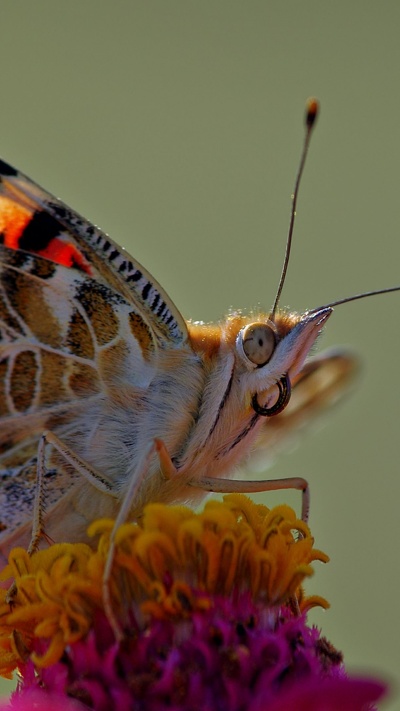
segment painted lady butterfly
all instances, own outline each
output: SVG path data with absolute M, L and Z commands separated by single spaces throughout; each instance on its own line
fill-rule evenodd
M 301 314 L 272 310 L 271 314 L 232 314 L 220 325 L 186 322 L 159 284 L 109 237 L 6 163 L 0 162 L 0 210 L 0 448 L 2 484 L 0 488 L 0 550 L 4 556 L 12 545 L 29 543 L 33 519 L 37 520 L 37 534 L 42 533 L 45 490 L 46 515 L 45 532 L 55 541 L 85 540 L 86 524 L 96 517 L 115 515 L 130 485 L 136 484 L 130 514 L 135 517 L 149 500 L 196 502 L 208 490 L 259 490 L 293 486 L 306 491 L 306 482 L 301 479 L 248 483 L 224 479 L 254 450 L 268 447 L 309 417 L 318 415 L 344 389 L 355 368 L 354 359 L 343 352 L 333 351 L 304 361 L 332 310 L 332 304 Z M 149 446 L 156 440 L 156 447 L 148 457 Z M 140 478 L 144 460 L 147 464 L 144 478 Z M 306 516 L 307 499 L 302 510 Z

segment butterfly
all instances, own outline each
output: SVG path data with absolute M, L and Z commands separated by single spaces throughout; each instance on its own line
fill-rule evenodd
M 0 552 L 4 559 L 12 546 L 31 542 L 32 520 L 36 520 L 37 544 L 43 533 L 55 541 L 85 541 L 87 524 L 97 517 L 115 516 L 130 489 L 129 515 L 137 518 L 148 501 L 197 503 L 208 491 L 267 489 L 294 486 L 306 492 L 305 480 L 248 483 L 231 479 L 236 469 L 256 452 L 267 452 L 306 421 L 320 415 L 347 387 L 358 365 L 354 357 L 339 349 L 309 358 L 309 353 L 332 311 L 332 304 L 300 314 L 277 309 L 278 295 L 271 312 L 246 315 L 235 311 L 218 325 L 186 321 L 158 282 L 110 237 L 5 162 L 0 162 Z

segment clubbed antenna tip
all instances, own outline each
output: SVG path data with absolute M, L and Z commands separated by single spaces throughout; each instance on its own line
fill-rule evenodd
M 310 129 L 312 128 L 315 122 L 319 112 L 319 102 L 314 97 L 307 99 L 306 106 L 306 126 Z

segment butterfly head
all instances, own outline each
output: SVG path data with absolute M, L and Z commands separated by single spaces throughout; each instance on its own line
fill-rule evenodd
M 302 367 L 325 323 L 333 311 L 331 307 L 325 307 L 302 314 L 279 311 L 273 316 L 259 316 L 256 321 L 234 313 L 227 321 L 222 339 L 225 343 L 222 349 L 228 348 L 235 353 L 234 368 L 235 378 L 240 384 L 240 389 L 244 400 L 250 402 L 253 410 L 259 415 L 270 416 L 278 414 L 285 408 L 290 399 L 291 383 Z M 266 404 L 260 406 L 260 400 Z

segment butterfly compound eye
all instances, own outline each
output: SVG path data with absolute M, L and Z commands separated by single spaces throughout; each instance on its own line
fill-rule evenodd
M 272 327 L 264 323 L 253 323 L 245 327 L 241 332 L 243 352 L 249 361 L 259 367 L 265 365 L 270 359 L 274 351 L 276 343 L 276 337 Z

